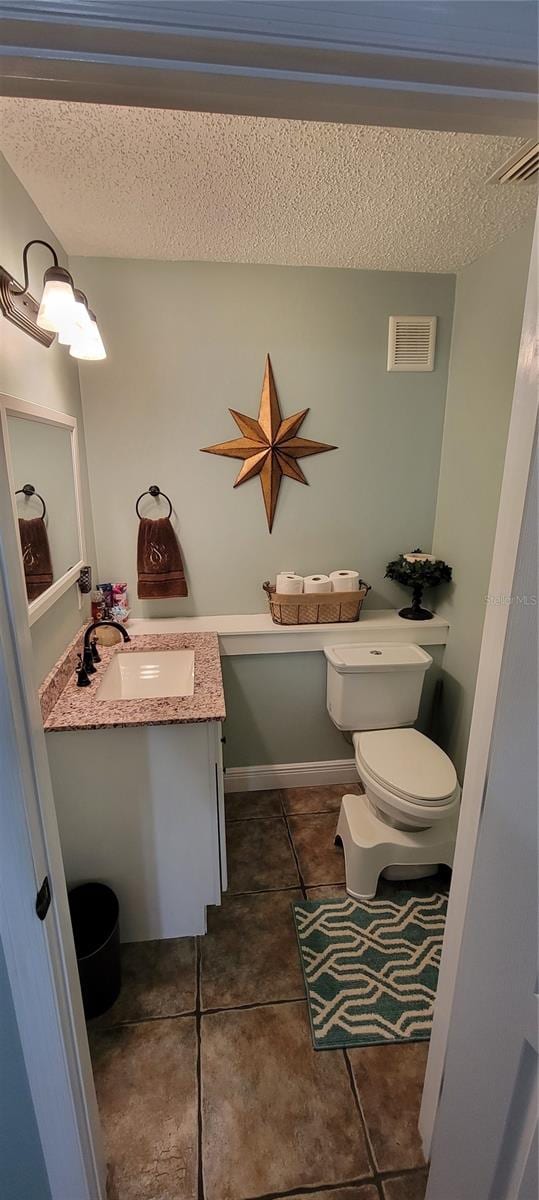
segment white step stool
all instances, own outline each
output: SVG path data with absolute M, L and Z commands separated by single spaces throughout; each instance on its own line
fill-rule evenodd
M 365 795 L 343 795 L 335 839 L 341 839 L 344 850 L 347 894 L 356 899 L 365 900 L 375 898 L 380 873 L 385 872 L 388 879 L 414 879 L 435 873 L 440 863 L 452 867 L 458 815 L 438 822 L 430 828 L 411 832 L 396 829 L 386 824 L 373 812 Z

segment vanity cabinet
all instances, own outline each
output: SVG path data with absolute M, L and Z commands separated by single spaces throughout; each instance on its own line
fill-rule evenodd
M 87 880 L 105 881 L 114 889 L 120 901 L 120 934 L 122 942 L 191 936 L 206 933 L 206 906 L 219 904 L 227 883 L 221 732 L 220 721 L 197 722 L 47 733 L 47 745 L 66 877 L 68 886 Z

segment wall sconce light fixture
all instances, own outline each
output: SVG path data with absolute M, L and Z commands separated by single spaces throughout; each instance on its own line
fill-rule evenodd
M 50 244 L 40 239 L 33 239 L 23 248 L 23 260 L 24 281 L 22 285 L 4 268 L 0 266 L 0 310 L 7 319 L 48 348 L 57 334 L 59 343 L 70 347 L 69 353 L 72 357 L 89 360 L 99 360 L 107 357 L 95 315 L 89 308 L 87 299 L 83 292 L 75 288 L 72 276 L 67 270 L 59 265 L 56 252 Z M 46 270 L 43 277 L 43 293 L 39 304 L 29 292 L 28 253 L 30 247 L 37 244 L 45 246 L 53 255 L 53 266 Z

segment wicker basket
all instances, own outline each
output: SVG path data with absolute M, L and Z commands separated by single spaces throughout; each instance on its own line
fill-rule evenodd
M 296 595 L 277 593 L 275 587 L 268 582 L 263 583 L 263 587 L 268 597 L 271 616 L 274 623 L 281 625 L 295 625 L 337 623 L 350 623 L 358 620 L 363 602 L 370 588 L 363 580 L 359 580 L 359 589 L 355 591 L 301 594 Z

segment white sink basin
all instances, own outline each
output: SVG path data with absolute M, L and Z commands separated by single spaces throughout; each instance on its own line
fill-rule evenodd
M 117 652 L 110 662 L 96 695 L 99 700 L 120 700 L 190 696 L 194 694 L 194 651 L 189 649 L 180 650 Z

